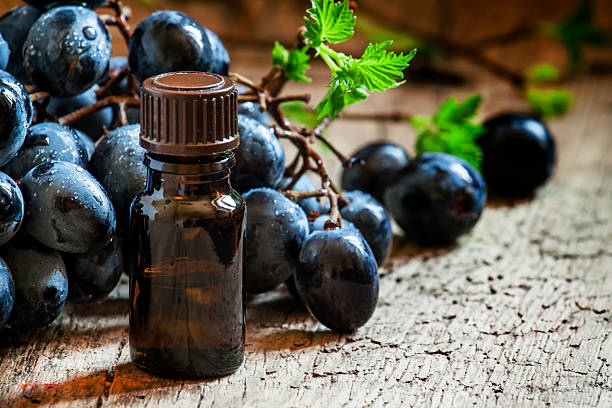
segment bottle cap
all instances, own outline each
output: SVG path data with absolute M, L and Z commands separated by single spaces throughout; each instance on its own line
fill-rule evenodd
M 150 152 L 164 155 L 193 157 L 216 154 L 236 148 L 239 143 L 237 118 L 238 104 L 238 95 L 235 83 L 229 78 L 214 74 L 201 72 L 173 72 L 152 77 L 144 81 L 141 90 L 141 122 L 140 145 Z

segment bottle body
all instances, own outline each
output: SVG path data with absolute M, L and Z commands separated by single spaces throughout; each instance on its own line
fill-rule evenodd
M 142 369 L 166 376 L 194 378 L 222 376 L 235 371 L 242 362 L 244 353 L 245 320 L 244 297 L 242 286 L 242 252 L 246 212 L 245 202 L 230 186 L 227 160 L 233 162 L 233 155 L 228 154 L 215 157 L 199 158 L 197 163 L 150 155 L 145 159 L 148 169 L 146 189 L 132 203 L 130 218 L 130 346 L 132 360 Z

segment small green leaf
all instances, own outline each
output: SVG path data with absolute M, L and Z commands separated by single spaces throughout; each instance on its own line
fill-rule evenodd
M 283 113 L 290 121 L 299 123 L 299 124 L 313 128 L 319 125 L 321 121 L 318 117 L 317 112 L 308 107 L 304 102 L 298 101 L 292 101 L 281 104 L 281 108 Z
M 441 124 L 448 122 L 458 124 L 468 124 L 475 116 L 482 101 L 482 96 L 478 94 L 474 94 L 465 98 L 465 100 L 461 103 L 457 102 L 456 98 L 452 97 L 446 100 L 441 106 L 434 118 L 436 123 Z
M 355 83 L 340 72 L 336 72 L 333 76 L 332 80 L 328 85 L 328 92 L 315 109 L 318 113 L 318 118 L 321 119 L 327 116 L 335 119 L 343 109 L 348 106 L 368 98 L 367 90 Z
M 383 91 L 401 85 L 400 81 L 403 77 L 403 70 L 408 67 L 408 63 L 412 60 L 416 53 L 416 49 L 412 50 L 409 54 L 405 55 L 403 53 L 397 54 L 393 52 L 386 52 L 387 48 L 392 44 L 392 40 L 387 42 L 369 45 L 360 59 L 356 59 L 342 55 L 340 56 L 343 65 L 340 69 L 341 73 L 351 80 L 354 83 L 364 87 L 369 91 Z
M 551 64 L 546 63 L 542 63 L 535 66 L 530 69 L 528 73 L 528 78 L 535 82 L 548 82 L 553 81 L 559 78 L 559 70 Z
M 562 89 L 548 89 L 528 88 L 526 95 L 527 99 L 532 109 L 544 117 L 560 116 L 568 112 L 573 102 L 573 95 L 570 91 Z
M 466 98 L 461 104 L 453 96 L 442 103 L 437 113 L 432 116 L 416 116 L 411 119 L 411 124 L 417 135 L 415 149 L 418 155 L 428 152 L 440 152 L 452 154 L 465 160 L 480 170 L 482 155 L 482 150 L 476 142 L 477 137 L 484 132 L 484 127 L 475 122 L 475 117 L 482 100 L 482 95 L 474 94 Z
M 362 58 L 358 59 L 339 53 L 336 56 L 340 64 L 339 68 L 333 72 L 331 81 L 328 86 L 328 92 L 321 102 L 315 108 L 319 113 L 319 119 L 328 116 L 335 118 L 346 107 L 365 99 L 369 96 L 368 92 L 377 91 L 383 91 L 403 84 L 399 80 L 403 78 L 403 71 L 416 53 L 416 49 L 406 55 L 385 51 L 392 42 L 380 43 L 382 44 L 370 44 L 365 51 Z
M 273 64 L 281 67 L 286 77 L 293 81 L 302 82 L 310 82 L 313 80 L 306 76 L 305 72 L 311 67 L 307 64 L 311 57 L 307 54 L 308 48 L 304 47 L 300 50 L 288 50 L 276 41 L 272 54 L 273 56 Z
M 356 20 L 352 10 L 350 9 L 348 0 L 337 2 L 333 0 L 311 0 L 312 8 L 307 10 L 309 17 L 305 17 L 305 25 L 307 30 L 304 35 L 310 46 L 317 47 L 326 42 L 334 44 L 343 42 L 351 38 L 354 34 L 354 28 Z

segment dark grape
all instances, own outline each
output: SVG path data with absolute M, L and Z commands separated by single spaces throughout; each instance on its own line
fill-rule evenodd
M 344 197 L 349 201 L 348 205 L 341 208 L 341 214 L 343 222 L 350 221 L 356 226 L 363 235 L 370 246 L 377 262 L 379 266 L 385 262 L 391 252 L 393 241 L 393 236 L 391 226 L 391 220 L 387 212 L 382 204 L 369 194 L 357 190 L 343 193 Z
M 117 57 L 111 57 L 109 64 L 109 70 L 108 74 L 117 74 L 128 66 L 128 58 L 123 56 L 119 56 Z M 127 76 L 110 88 L 110 94 L 115 95 L 121 95 L 127 93 L 128 84 L 128 80 Z
M 32 102 L 28 93 L 23 84 L 19 80 L 9 73 L 5 71 L 0 70 L 0 86 L 10 88 L 17 96 L 23 103 L 24 108 L 26 113 L 26 121 L 29 126 L 32 122 L 34 114 L 34 108 Z
M 129 62 L 132 71 L 141 82 L 152 76 L 168 72 L 185 71 L 199 71 L 210 72 L 213 67 L 213 53 L 206 31 L 194 20 L 183 13 L 175 11 L 158 11 L 145 18 L 136 28 L 130 41 Z
M 129 219 L 130 206 L 135 196 L 143 190 L 146 182 L 146 167 L 143 162 L 145 151 L 139 144 L 140 125 L 129 125 L 114 130 L 100 140 L 89 164 L 88 169 L 106 190 L 110 197 L 116 210 L 119 224 L 127 227 Z
M 95 86 L 81 94 L 75 96 L 63 98 L 64 97 L 51 97 L 47 107 L 47 111 L 52 114 L 59 117 L 66 115 L 85 107 L 95 104 L 97 101 L 96 92 L 97 86 Z M 110 128 L 113 121 L 113 111 L 112 106 L 99 110 L 80 119 L 70 124 L 70 127 L 82 131 L 95 141 L 99 139 L 103 134 L 105 128 Z
M 28 115 L 25 104 L 18 94 L 10 87 L 3 85 L 0 80 L 0 166 L 4 165 L 12 159 L 22 146 L 26 137 L 29 124 Z
M 303 209 L 307 216 L 310 216 L 312 211 L 319 213 L 323 212 L 322 206 L 319 198 L 313 197 L 299 200 L 298 204 Z M 291 190 L 299 192 L 304 192 L 315 191 L 321 188 L 314 184 L 311 178 L 306 175 L 302 175 L 297 181 Z M 291 178 L 284 176 L 276 187 L 279 190 L 283 190 L 290 184 Z
M 61 6 L 52 9 L 42 15 L 33 25 L 23 46 L 24 65 L 33 82 L 40 88 L 49 92 L 54 96 L 63 97 L 76 96 L 88 90 L 106 74 L 108 68 L 112 45 L 109 33 L 105 25 L 94 11 L 80 6 Z
M 86 161 L 89 162 L 95 150 L 95 143 L 88 135 L 81 131 L 76 129 L 73 129 L 75 133 L 78 137 L 79 142 L 81 146 L 86 152 Z
M 58 0 L 54 1 L 42 0 L 25 0 L 25 2 L 31 5 L 40 9 L 48 9 L 59 6 L 64 5 L 79 5 L 90 8 L 94 9 L 100 7 L 105 4 L 109 0 Z
M 345 229 L 314 231 L 304 242 L 301 249 L 295 275 L 296 288 L 303 302 L 313 316 L 330 329 L 341 332 L 350 332 L 364 325 L 374 313 L 378 297 L 379 280 L 376 262 L 368 244 L 359 232 Z
M 118 236 L 114 236 L 110 243 L 102 248 L 93 250 L 82 254 L 64 254 L 63 258 L 65 262 L 68 274 L 69 286 L 69 294 L 68 298 L 71 302 L 78 303 L 91 303 L 103 299 L 117 286 L 123 271 L 123 259 L 121 238 Z
M 30 29 L 42 14 L 37 8 L 29 6 L 23 6 L 13 9 L 0 18 L 0 32 L 8 44 L 11 51 L 7 69 L 7 71 L 14 75 L 18 80 L 24 84 L 30 84 L 31 80 L 23 65 L 23 55 L 22 53 L 23 45 L 28 35 Z
M 410 160 L 407 154 L 402 147 L 388 142 L 381 142 L 368 145 L 357 151 L 353 156 L 357 161 L 352 167 L 344 169 L 342 177 L 342 186 L 344 190 L 359 190 L 369 193 L 377 199 L 382 202 L 384 198 L 384 191 L 397 173 L 408 164 Z
M 484 123 L 486 131 L 476 140 L 483 150 L 483 176 L 490 189 L 501 195 L 522 197 L 531 195 L 536 188 L 544 184 L 553 173 L 555 162 L 555 142 L 553 136 L 542 122 L 526 115 L 515 113 L 507 113 L 493 117 Z
M 10 49 L 8 44 L 0 32 L 0 68 L 1 70 L 5 70 L 8 65 L 8 64 L 10 57 Z
M 1 330 L 8 320 L 14 305 L 15 297 L 15 292 L 14 283 L 11 272 L 6 263 L 1 257 L 0 260 L 0 328 Z
M 452 243 L 460 236 L 470 231 L 479 219 L 486 200 L 485 184 L 479 173 L 468 163 L 452 155 L 440 153 L 426 153 L 416 159 L 403 170 L 388 188 L 385 195 L 385 202 L 394 218 L 404 231 L 407 237 L 426 245 L 439 245 Z
M 16 183 L 7 175 L 0 172 L 0 246 L 5 244 L 11 240 L 17 233 L 20 227 L 24 217 L 24 200 L 21 191 Z
M 259 104 L 254 102 L 244 102 L 239 104 L 238 111 L 239 114 L 246 116 L 261 122 L 264 126 L 268 127 L 271 122 L 269 114 L 266 112 L 261 112 Z
M 113 57 L 110 61 L 109 70 L 109 74 L 113 72 L 117 73 L 119 72 L 128 66 L 128 57 Z M 140 111 L 139 107 L 135 106 L 126 106 L 128 124 L 140 124 Z M 126 77 L 110 89 L 110 95 L 121 95 L 125 94 L 128 90 L 128 86 L 129 82 Z
M 15 286 L 15 303 L 8 324 L 13 327 L 28 329 L 43 327 L 52 322 L 61 313 L 68 295 L 68 281 L 64 263 L 59 253 L 37 243 L 25 234 L 20 234 L 16 239 L 2 249 L 1 253 L 12 274 Z
M 292 275 L 286 279 L 284 283 L 284 284 L 288 291 L 291 296 L 296 299 L 301 301 L 300 297 L 295 284 L 295 280 L 294 275 Z
M 325 225 L 330 218 L 328 214 L 324 214 L 319 216 L 310 222 L 310 232 L 325 230 Z M 360 232 L 358 228 L 352 222 L 342 218 L 342 225 L 341 229 L 345 229 L 351 231 L 355 231 Z
M 212 68 L 212 72 L 218 74 L 226 76 L 229 74 L 230 57 L 224 45 L 219 37 L 211 30 L 207 28 L 203 28 L 207 35 L 210 46 L 212 50 L 213 57 Z
M 273 289 L 294 273 L 301 245 L 309 231 L 308 221 L 302 209 L 277 191 L 267 188 L 253 189 L 244 195 L 247 205 L 248 211 L 245 244 L 244 286 L 246 291 L 250 293 L 261 293 Z
M 51 122 L 45 122 L 31 126 L 27 133 L 26 139 L 18 153 L 4 168 L 4 171 L 15 180 L 21 179 L 28 172 L 38 164 L 54 161 L 64 161 L 76 164 L 81 167 L 87 166 L 87 152 L 79 137 L 75 131 L 66 126 Z
M 30 171 L 22 180 L 21 187 L 26 205 L 26 214 L 23 225 L 24 230 L 45 245 L 63 252 L 82 253 L 104 246 L 109 242 L 116 229 L 116 216 L 111 202 L 101 185 L 85 170 L 71 163 L 56 161 L 39 165 Z
M 238 115 L 238 125 L 240 136 L 240 145 L 236 152 L 237 165 L 232 175 L 232 184 L 238 191 L 243 192 L 260 187 L 274 187 L 279 183 L 284 173 L 285 161 L 284 150 L 275 135 L 258 121 L 242 115 Z

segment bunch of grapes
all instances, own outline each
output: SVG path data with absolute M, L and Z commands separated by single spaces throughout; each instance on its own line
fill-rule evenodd
M 139 82 L 149 76 L 170 71 L 196 70 L 228 75 L 229 57 L 218 36 L 184 14 L 173 11 L 157 12 L 145 19 L 132 34 L 127 24 L 128 10 L 118 1 L 33 1 L 12 10 L 0 18 L 0 178 L 0 329 L 27 329 L 45 326 L 57 317 L 67 301 L 86 303 L 102 300 L 115 288 L 125 268 L 126 236 L 130 202 L 145 184 L 144 150 L 139 146 Z M 129 57 L 111 57 L 113 47 L 108 25 L 116 25 L 129 43 Z
M 219 37 L 180 11 L 158 11 L 144 19 L 132 33 L 127 23 L 128 12 L 119 0 L 103 1 L 29 1 L 0 18 L 0 203 L 0 328 L 33 328 L 47 325 L 59 315 L 67 300 L 79 303 L 94 302 L 104 298 L 115 288 L 125 267 L 129 205 L 145 184 L 144 150 L 139 146 L 139 83 L 152 75 L 182 70 L 205 71 L 228 76 L 230 58 Z M 269 291 L 284 283 L 318 321 L 336 331 L 352 331 L 369 321 L 377 304 L 379 280 L 378 269 L 390 255 L 393 238 L 388 209 L 408 236 L 424 244 L 445 244 L 468 232 L 478 221 L 486 199 L 485 184 L 479 172 L 467 162 L 449 154 L 428 153 L 411 160 L 402 148 L 385 142 L 366 147 L 351 157 L 345 157 L 324 137 L 323 130 L 344 106 L 365 98 L 368 92 L 396 87 L 410 57 L 384 51 L 389 44 L 370 45 L 361 60 L 335 52 L 325 44 L 350 39 L 354 22 L 348 3 L 313 2 L 309 30 L 299 36 L 297 49 L 289 51 L 276 44 L 275 65 L 259 85 L 237 74 L 232 75 L 242 87 L 238 121 L 241 143 L 236 152 L 237 165 L 232 174 L 232 184 L 246 199 L 248 211 L 245 245 L 244 282 L 246 291 L 253 294 Z M 278 96 L 288 79 L 302 80 L 313 50 L 326 55 L 335 75 L 344 72 L 345 80 L 333 82 L 327 97 L 319 106 L 322 122 L 313 129 L 295 126 L 283 115 L 280 105 L 288 101 L 310 99 L 306 96 Z M 330 179 L 313 141 L 323 140 L 344 164 L 343 191 Z M 499 143 L 518 133 L 511 118 L 492 125 L 485 151 L 498 152 Z M 111 58 L 112 46 L 108 25 L 116 25 L 129 45 L 129 56 Z M 319 13 L 337 8 L 332 27 L 350 26 L 349 34 L 316 28 L 328 21 Z M 548 151 L 555 147 L 546 129 L 523 124 L 523 131 L 541 132 L 539 147 Z M 298 147 L 298 155 L 289 162 L 280 141 L 283 137 Z M 335 37 L 317 39 L 313 33 L 333 33 Z M 492 180 L 503 176 L 489 165 Z M 381 66 L 374 73 L 366 71 L 373 63 Z M 364 83 L 351 83 L 349 78 L 360 78 Z M 388 76 L 385 82 L 378 77 L 382 71 Z

